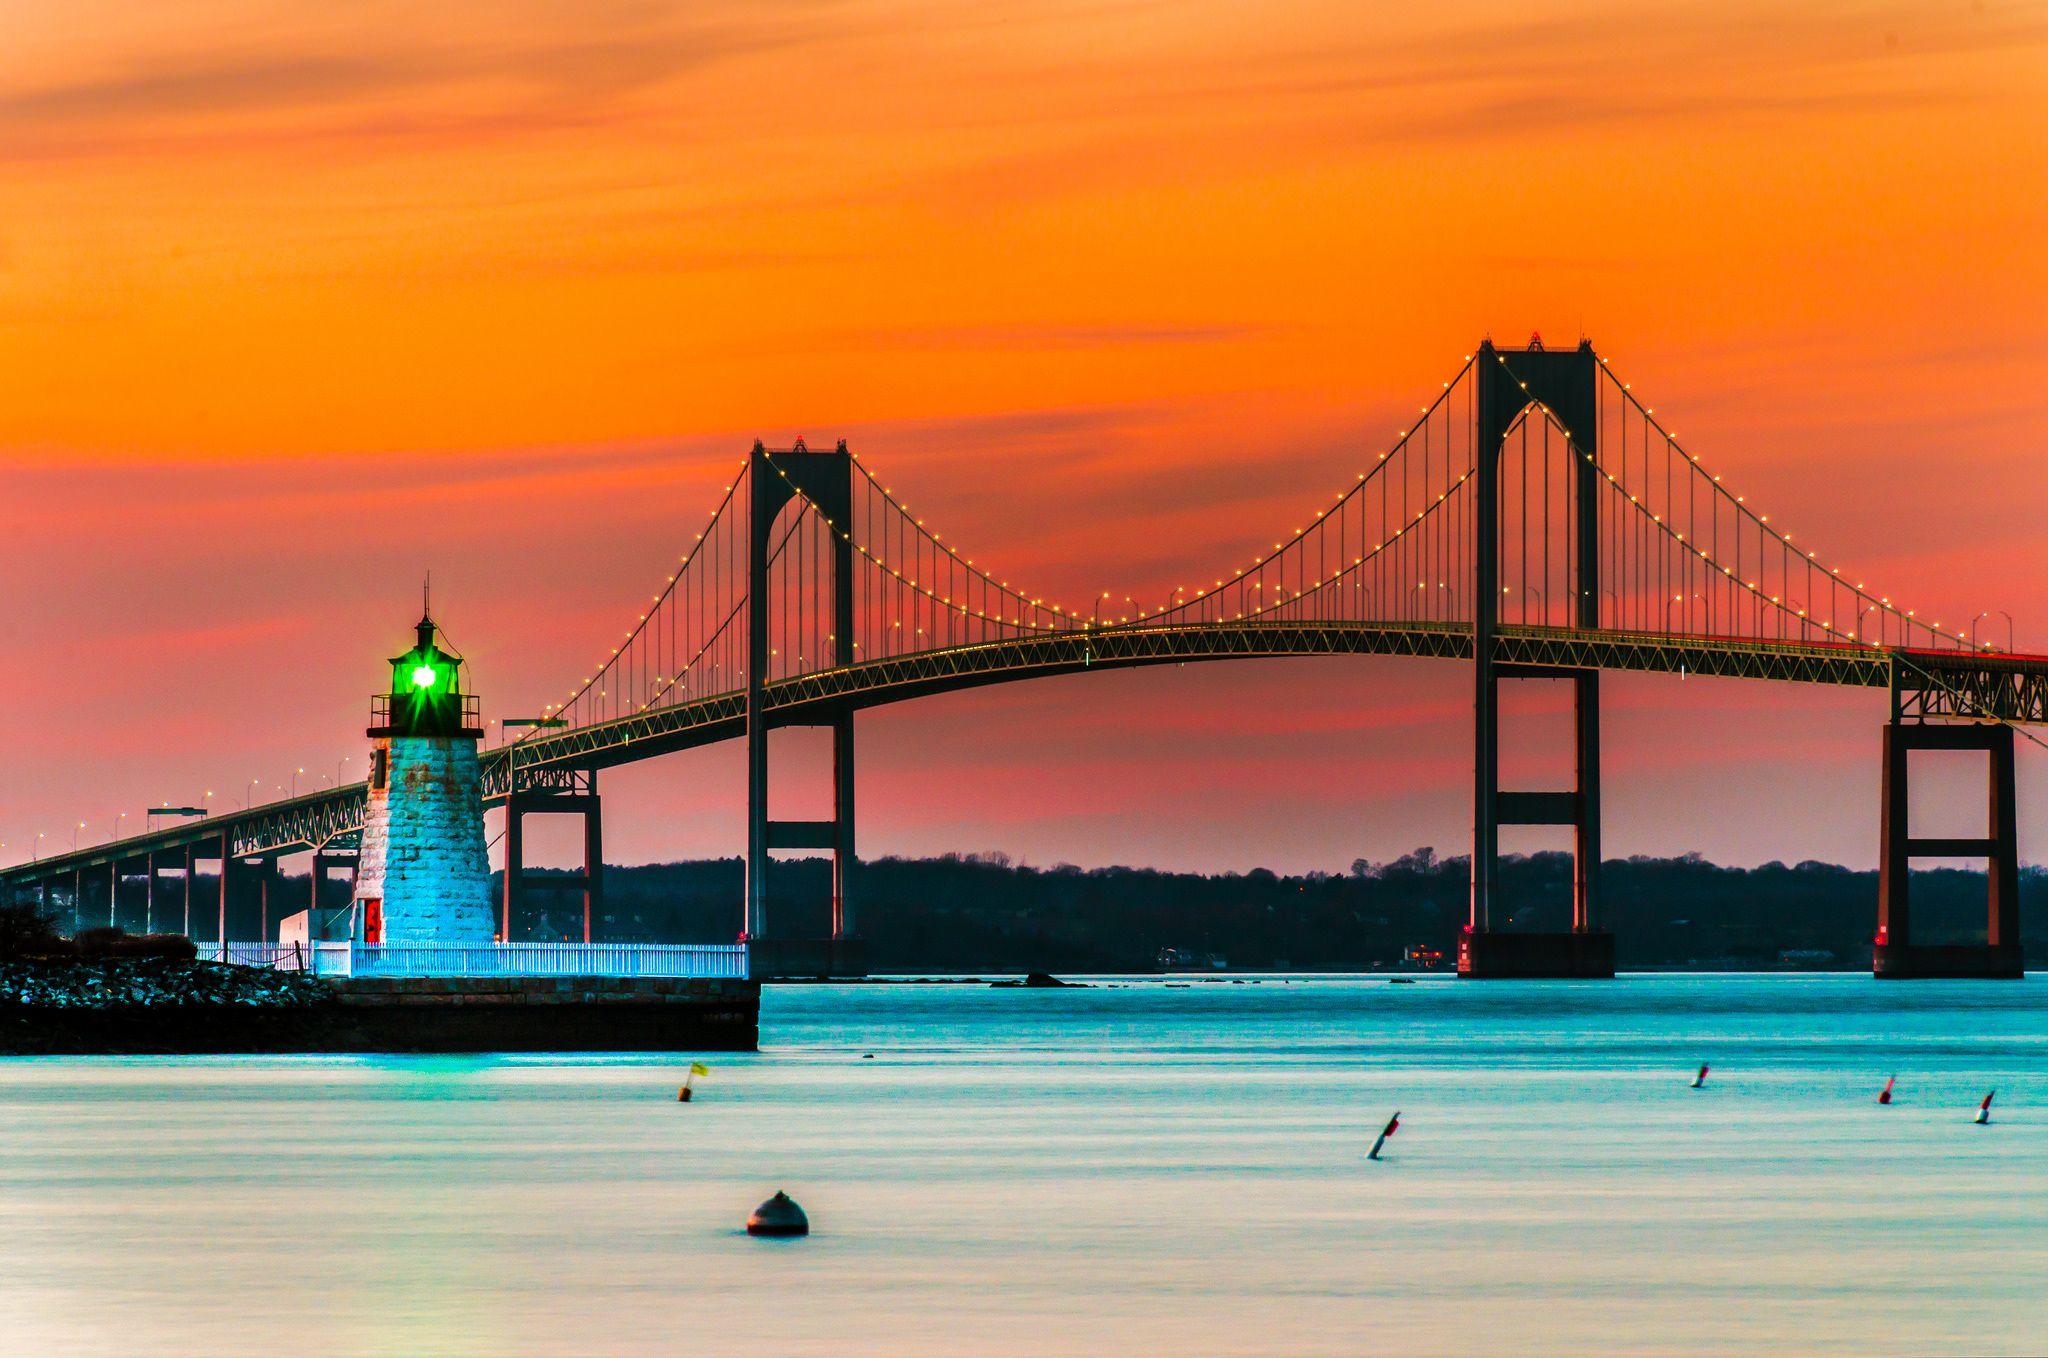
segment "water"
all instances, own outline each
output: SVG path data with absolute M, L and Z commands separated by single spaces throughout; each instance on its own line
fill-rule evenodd
M 0 1061 L 0 1352 L 28 1354 L 1133 1354 L 2033 1352 L 2048 1346 L 2048 982 L 1879 984 L 1858 976 L 1683 977 L 1580 983 L 1331 980 L 1033 991 L 962 986 L 774 987 L 764 998 L 760 1055 L 715 1055 L 699 1102 L 675 1103 L 684 1060 L 622 1058 L 43 1058 Z M 810 1211 L 816 1235 L 799 1242 L 755 1241 L 740 1231 L 747 1209 L 783 1186 Z M 1364 1160 L 1373 1131 L 1397 1107 L 1404 1123 L 1380 1164 Z M 1996 1085 L 1995 1124 L 1972 1126 L 1974 1103 Z M 1685 1088 L 1700 1060 L 1715 1067 L 1705 1090 Z M 1897 1104 L 1874 1102 L 1896 1070 Z

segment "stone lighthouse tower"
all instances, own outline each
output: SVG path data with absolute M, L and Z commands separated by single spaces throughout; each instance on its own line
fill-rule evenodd
M 412 649 L 393 659 L 389 692 L 373 696 L 372 751 L 356 893 L 359 939 L 386 944 L 489 945 L 494 931 L 477 750 L 481 734 L 476 697 L 463 692 L 461 658 L 438 645 L 436 624 L 423 613 Z

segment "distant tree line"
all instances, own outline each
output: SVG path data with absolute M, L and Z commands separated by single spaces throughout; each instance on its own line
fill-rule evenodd
M 999 853 L 866 861 L 856 871 L 859 923 L 877 971 L 1120 970 L 1150 967 L 1167 947 L 1200 957 L 1219 955 L 1238 967 L 1350 970 L 1397 967 L 1410 948 L 1437 949 L 1450 964 L 1467 911 L 1470 860 L 1419 849 L 1386 863 L 1355 860 L 1346 872 L 1200 874 L 1129 868 L 1033 867 Z M 1727 868 L 1690 855 L 1607 860 L 1601 875 L 1602 908 L 1624 967 L 1766 967 L 1784 965 L 1867 968 L 1875 925 L 1876 873 L 1817 862 Z M 726 942 L 735 935 L 742 879 L 739 859 L 607 868 L 600 938 Z M 1502 857 L 1500 897 L 1511 929 L 1569 928 L 1572 862 L 1565 852 Z M 1987 885 L 1983 872 L 1933 868 L 1913 874 L 1915 938 L 1929 942 L 1983 937 Z M 773 864 L 768 910 L 776 933 L 816 937 L 829 931 L 829 864 L 802 859 Z M 2048 963 L 2048 872 L 2028 868 L 2022 879 L 2022 916 L 2028 957 Z M 529 937 L 580 935 L 580 894 L 534 892 Z
M 1199 958 L 1218 955 L 1236 967 L 1354 970 L 1399 967 L 1409 949 L 1436 950 L 1450 964 L 1467 908 L 1470 860 L 1421 848 L 1386 863 L 1356 859 L 1345 872 L 1199 874 L 1131 868 L 1033 867 L 999 853 L 866 861 L 857 868 L 856 900 L 872 968 L 879 971 L 1124 970 L 1152 967 L 1166 948 Z M 1602 909 L 1624 967 L 1867 967 L 1875 924 L 1876 874 L 1814 861 L 1734 869 L 1690 855 L 1607 860 L 1601 875 Z M 592 931 L 599 940 L 731 941 L 738 931 L 742 873 L 738 858 L 605 869 L 605 896 Z M 1500 895 L 1509 928 L 1544 930 L 1569 927 L 1572 864 L 1568 853 L 1503 856 Z M 1982 938 L 1987 887 L 1983 872 L 1930 868 L 1912 877 L 1915 937 L 1927 943 Z M 795 859 L 772 865 L 769 906 L 775 932 L 820 937 L 829 930 L 829 866 L 823 859 Z M 266 912 L 250 890 L 230 902 L 230 938 L 274 937 L 278 918 L 303 908 L 310 883 L 301 875 L 277 880 Z M 581 937 L 581 892 L 537 889 L 529 891 L 515 938 L 562 939 Z M 2030 867 L 2021 873 L 2023 939 L 2030 965 L 2048 965 L 2048 872 Z M 218 928 L 218 882 L 204 873 L 193 882 L 193 937 L 210 941 Z M 176 933 L 184 920 L 182 889 L 162 887 L 151 926 Z M 138 888 L 129 885 L 116 921 L 134 933 L 144 928 Z M 101 884 L 76 925 L 106 925 L 106 895 Z M 322 894 L 330 908 L 347 903 L 346 883 L 335 881 Z M 53 921 L 66 934 L 76 927 L 60 892 Z

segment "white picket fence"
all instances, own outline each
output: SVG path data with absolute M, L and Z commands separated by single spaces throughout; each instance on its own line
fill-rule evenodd
M 670 945 L 627 943 L 522 943 L 467 946 L 321 942 L 308 945 L 231 942 L 198 945 L 201 959 L 293 970 L 311 970 L 317 975 L 343 977 L 581 976 L 745 979 L 749 974 L 745 945 Z

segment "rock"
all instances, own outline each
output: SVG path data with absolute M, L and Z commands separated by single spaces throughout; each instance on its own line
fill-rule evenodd
M 808 1235 L 809 1227 L 806 1214 L 785 1192 L 778 1190 L 772 1198 L 759 1205 L 748 1218 L 746 1229 L 749 1235 L 768 1237 L 795 1237 Z

